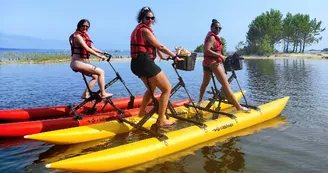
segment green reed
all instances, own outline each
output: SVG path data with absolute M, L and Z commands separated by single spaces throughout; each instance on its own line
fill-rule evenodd
M 0 52 L 0 64 L 6 64 L 25 63 L 51 63 L 64 62 L 68 62 L 72 59 L 71 58 L 70 52 L 59 52 L 55 53 L 37 52 Z M 124 58 L 129 56 L 113 56 L 112 59 L 120 58 Z M 90 59 L 97 60 L 99 59 L 92 55 L 91 54 Z
M 38 62 L 57 61 L 66 61 L 70 60 L 70 53 L 66 52 L 54 53 L 41 53 L 27 52 L 29 53 L 23 52 L 1 52 L 0 55 L 0 62 L 7 63 L 14 63 L 33 62 L 38 63 Z

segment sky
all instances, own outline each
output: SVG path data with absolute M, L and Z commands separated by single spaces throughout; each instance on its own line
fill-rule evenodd
M 328 28 L 328 0 L 322 0 L 224 0 L 163 0 L 145 1 L 141 0 L 137 1 L 133 0 L 81 0 L 77 1 L 73 0 L 0 0 L 0 47 L 6 47 L 6 41 L 1 41 L 1 37 L 8 36 L 26 36 L 40 40 L 40 44 L 29 44 L 29 41 L 23 43 L 29 46 L 38 45 L 32 48 L 43 48 L 51 46 L 55 49 L 69 48 L 68 39 L 69 35 L 73 33 L 79 20 L 85 18 L 91 22 L 91 26 L 88 33 L 93 41 L 95 47 L 108 50 L 115 49 L 129 49 L 130 36 L 132 31 L 137 24 L 136 18 L 140 9 L 145 6 L 149 6 L 153 11 L 156 17 L 156 22 L 153 29 L 158 40 L 167 47 L 172 49 L 176 46 L 182 46 L 190 50 L 194 50 L 198 45 L 202 44 L 207 33 L 210 29 L 211 20 L 216 19 L 221 23 L 222 29 L 220 36 L 227 40 L 227 51 L 234 51 L 238 42 L 246 40 L 246 34 L 248 30 L 248 25 L 259 15 L 271 9 L 280 10 L 284 16 L 289 12 L 293 14 L 300 13 L 305 14 L 309 14 L 311 19 L 315 18 L 323 22 L 322 27 Z M 321 35 L 323 38 L 321 42 L 305 49 L 322 49 L 328 47 L 328 31 L 326 30 Z

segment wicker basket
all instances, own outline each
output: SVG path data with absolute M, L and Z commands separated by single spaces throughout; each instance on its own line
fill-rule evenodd
M 238 54 L 236 53 L 234 53 L 234 54 L 227 57 L 223 64 L 224 64 L 225 71 L 235 71 L 243 69 L 243 64 L 244 58 Z
M 178 61 L 176 64 L 176 68 L 181 70 L 188 71 L 192 71 L 194 70 L 197 54 L 198 53 L 191 53 L 191 55 L 187 57 L 188 56 L 182 56 L 180 57 L 179 55 L 179 58 L 183 58 L 185 60 L 183 61 Z

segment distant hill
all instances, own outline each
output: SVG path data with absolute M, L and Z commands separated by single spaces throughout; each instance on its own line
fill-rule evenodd
M 1 48 L 0 46 L 0 52 L 22 52 L 29 53 L 27 52 L 37 53 L 35 52 L 44 53 L 63 53 L 70 52 L 70 50 L 66 49 L 36 49 L 22 48 L 24 49 L 18 48 Z
M 68 41 L 60 40 L 43 39 L 25 36 L 19 35 L 12 35 L 1 33 L 0 34 L 0 47 L 5 48 L 32 49 L 69 49 L 69 46 Z

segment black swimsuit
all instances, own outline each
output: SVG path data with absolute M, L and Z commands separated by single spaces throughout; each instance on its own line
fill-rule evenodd
M 157 74 L 161 72 L 161 68 L 156 65 L 153 59 L 149 58 L 148 53 L 138 53 L 137 57 L 136 58 L 132 58 L 131 63 L 131 70 L 134 74 L 140 78 L 140 77 L 144 77 L 149 78 L 156 76 Z

